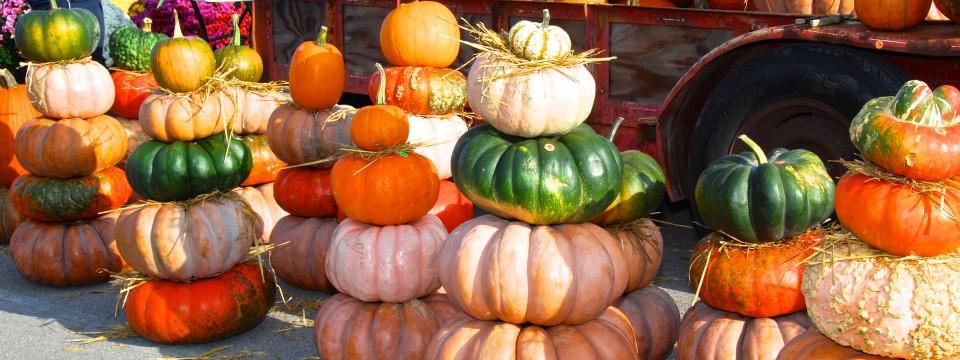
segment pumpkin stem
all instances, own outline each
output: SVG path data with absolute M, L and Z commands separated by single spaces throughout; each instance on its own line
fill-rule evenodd
M 146 32 L 152 32 L 152 21 L 149 17 L 145 17 L 143 20 L 142 30 Z
M 50 0 L 51 9 L 57 9 L 59 8 L 57 3 L 56 0 Z
M 233 27 L 233 31 L 234 31 L 232 40 L 231 45 L 236 46 L 241 46 L 241 35 L 239 27 L 239 14 L 233 14 L 232 17 Z
M 316 45 L 322 47 L 326 45 L 328 33 L 328 29 L 326 26 L 322 26 L 320 31 L 315 41 Z
M 386 105 L 386 75 L 385 70 L 380 63 L 375 63 L 378 73 L 379 71 L 380 78 L 377 95 L 377 105 Z
M 18 84 L 12 73 L 8 69 L 4 68 L 0 68 L 0 88 L 9 89 L 16 87 Z
M 608 136 L 608 140 L 613 143 L 616 134 L 624 119 L 623 117 L 617 117 L 617 118 L 612 126 Z
M 759 164 L 764 164 L 768 163 L 768 159 L 760 146 L 746 135 L 741 135 L 737 138 L 749 147 L 752 152 L 757 156 Z
M 174 16 L 174 21 L 175 19 L 174 29 L 174 38 L 182 38 L 183 36 L 182 30 L 181 30 L 179 18 L 177 10 L 173 10 Z
M 543 12 L 543 18 L 541 26 L 541 29 L 547 29 L 549 26 L 550 18 L 550 14 L 549 9 L 544 9 Z

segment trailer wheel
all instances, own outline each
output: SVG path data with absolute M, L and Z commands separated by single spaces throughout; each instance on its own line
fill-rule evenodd
M 743 151 L 747 149 L 735 138 L 745 133 L 767 150 L 779 147 L 792 149 L 803 148 L 814 152 L 825 161 L 836 159 L 853 159 L 855 150 L 849 139 L 848 128 L 851 120 L 868 100 L 876 97 L 893 95 L 909 77 L 905 72 L 870 52 L 841 46 L 805 43 L 781 46 L 760 54 L 744 63 L 719 83 L 702 110 L 693 134 L 688 160 L 688 190 L 693 217 L 698 218 L 694 197 L 694 189 L 700 173 L 711 163 L 723 155 Z M 828 169 L 834 177 L 844 173 L 841 165 L 827 162 Z

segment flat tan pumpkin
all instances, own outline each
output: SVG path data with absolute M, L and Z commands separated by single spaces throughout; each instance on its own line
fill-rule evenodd
M 92 61 L 78 63 L 33 65 L 28 67 L 26 82 L 28 95 L 31 103 L 44 116 L 55 119 L 79 118 L 86 119 L 107 113 L 112 107 L 115 96 L 113 81 L 109 72 L 102 64 Z
M 100 115 L 89 119 L 73 119 L 55 120 L 40 118 L 21 127 L 15 139 L 15 153 L 22 166 L 35 176 L 44 177 L 66 178 L 89 175 L 115 165 L 124 158 L 128 149 L 126 132 L 122 125 L 111 116 Z
M 292 216 L 287 216 L 280 219 L 274 228 L 270 238 L 270 243 L 278 246 L 271 251 L 271 262 L 278 277 L 288 284 L 300 288 L 328 293 L 335 293 L 336 289 L 329 280 L 326 274 L 326 262 L 327 254 L 337 223 L 335 218 L 311 218 Z
M 621 244 L 628 268 L 629 278 L 625 292 L 629 293 L 647 286 L 652 283 L 658 272 L 663 258 L 663 239 L 659 228 L 649 219 L 644 218 L 624 225 L 608 226 L 607 228 L 617 239 Z
M 743 359 L 774 360 L 784 345 L 814 325 L 804 312 L 800 312 L 775 318 L 751 318 L 736 314 L 713 309 L 702 301 L 697 303 L 686 312 L 681 323 L 677 346 L 676 359 L 681 360 L 712 359 Z
M 256 186 L 251 186 L 239 187 L 233 190 L 241 196 L 259 216 L 263 224 L 263 232 L 261 238 L 262 242 L 268 242 L 273 229 L 279 220 L 289 214 L 278 205 L 274 197 L 274 187 L 272 182 Z
M 626 294 L 620 298 L 614 307 L 623 312 L 630 321 L 635 336 L 638 349 L 639 359 L 657 360 L 666 358 L 673 348 L 678 336 L 681 318 L 675 301 L 663 290 L 651 285 Z
M 335 121 L 329 121 L 330 116 L 340 111 L 354 110 L 348 105 L 338 105 L 326 110 L 312 111 L 301 109 L 291 105 L 282 105 L 271 115 L 268 126 L 267 139 L 271 149 L 279 159 L 291 165 L 297 165 L 329 158 L 337 153 L 341 147 L 353 144 L 350 134 L 350 126 L 352 122 L 353 114 L 349 113 L 342 119 Z M 315 167 L 329 168 L 334 164 L 333 160 L 324 163 L 316 164 Z
M 234 133 L 239 135 L 258 134 L 266 134 L 270 118 L 274 111 L 282 105 L 290 101 L 289 95 L 277 92 L 271 92 L 253 91 L 237 88 L 232 88 L 225 91 L 230 95 L 237 110 L 235 117 L 231 119 L 230 124 Z
M 227 123 L 236 117 L 236 108 L 233 100 L 225 92 L 214 92 L 207 94 L 198 92 L 187 96 L 169 95 L 156 92 L 146 98 L 140 108 L 139 119 L 144 133 L 156 140 L 167 143 L 178 141 L 190 141 L 199 140 L 224 131 Z

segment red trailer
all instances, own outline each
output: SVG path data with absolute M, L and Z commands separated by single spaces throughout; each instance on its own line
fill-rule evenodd
M 472 23 L 483 22 L 494 29 L 503 30 L 520 20 L 538 20 L 543 8 L 550 8 L 553 24 L 563 27 L 571 36 L 575 50 L 598 48 L 618 60 L 592 67 L 597 84 L 596 102 L 589 123 L 599 132 L 605 132 L 619 115 L 626 119 L 614 142 L 622 149 L 639 149 L 658 157 L 668 176 L 671 200 L 685 199 L 698 172 L 719 156 L 744 149 L 734 139 L 740 134 L 748 134 L 766 148 L 781 147 L 810 149 L 825 159 L 853 158 L 854 150 L 847 133 L 849 122 L 868 99 L 894 94 L 907 79 L 922 79 L 932 86 L 960 82 L 960 28 L 955 24 L 929 22 L 909 31 L 893 33 L 873 32 L 855 21 L 813 27 L 804 15 L 611 5 L 593 5 L 532 1 L 481 1 L 445 1 L 458 16 Z M 254 0 L 255 44 L 265 59 L 269 79 L 285 79 L 291 54 L 299 42 L 314 38 L 322 23 L 331 28 L 332 42 L 345 53 L 348 93 L 365 94 L 373 62 L 385 62 L 379 50 L 379 26 L 388 11 L 398 5 L 396 0 Z M 456 65 L 462 64 L 473 55 L 471 48 L 464 46 Z M 842 171 L 837 164 L 829 164 L 834 175 Z

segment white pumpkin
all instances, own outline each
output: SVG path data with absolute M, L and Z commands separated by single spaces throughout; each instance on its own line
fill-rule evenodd
M 424 156 L 433 162 L 441 181 L 452 177 L 451 162 L 453 151 L 459 138 L 468 130 L 466 122 L 457 115 L 449 115 L 442 117 L 424 117 L 413 115 L 408 115 L 410 129 L 407 143 L 425 143 L 434 145 L 419 147 L 415 151 L 419 154 Z
M 549 10 L 544 9 L 542 24 L 524 20 L 517 23 L 510 30 L 508 36 L 508 42 L 511 49 L 516 55 L 529 60 L 557 59 L 571 52 L 571 41 L 569 35 L 561 27 L 549 25 L 550 17 Z
M 476 114 L 485 121 L 504 133 L 527 138 L 533 137 L 557 135 L 567 133 L 585 121 L 590 114 L 593 106 L 596 88 L 595 80 L 584 64 L 563 68 L 553 68 L 511 75 L 507 72 L 515 71 L 511 64 L 495 59 L 490 53 L 478 56 L 469 72 L 467 90 L 468 102 Z
M 278 92 L 274 93 L 248 90 L 237 88 L 232 88 L 227 90 L 227 92 L 233 100 L 238 110 L 234 118 L 228 121 L 234 133 L 239 135 L 258 134 L 267 134 L 269 121 L 272 114 L 278 107 L 289 102 L 290 98 L 288 94 Z
M 102 65 L 92 60 L 80 63 L 33 65 L 28 67 L 26 78 L 28 97 L 33 107 L 45 116 L 54 119 L 81 118 L 86 119 L 107 113 L 112 107 L 115 97 L 115 91 L 112 78 L 108 70 Z

